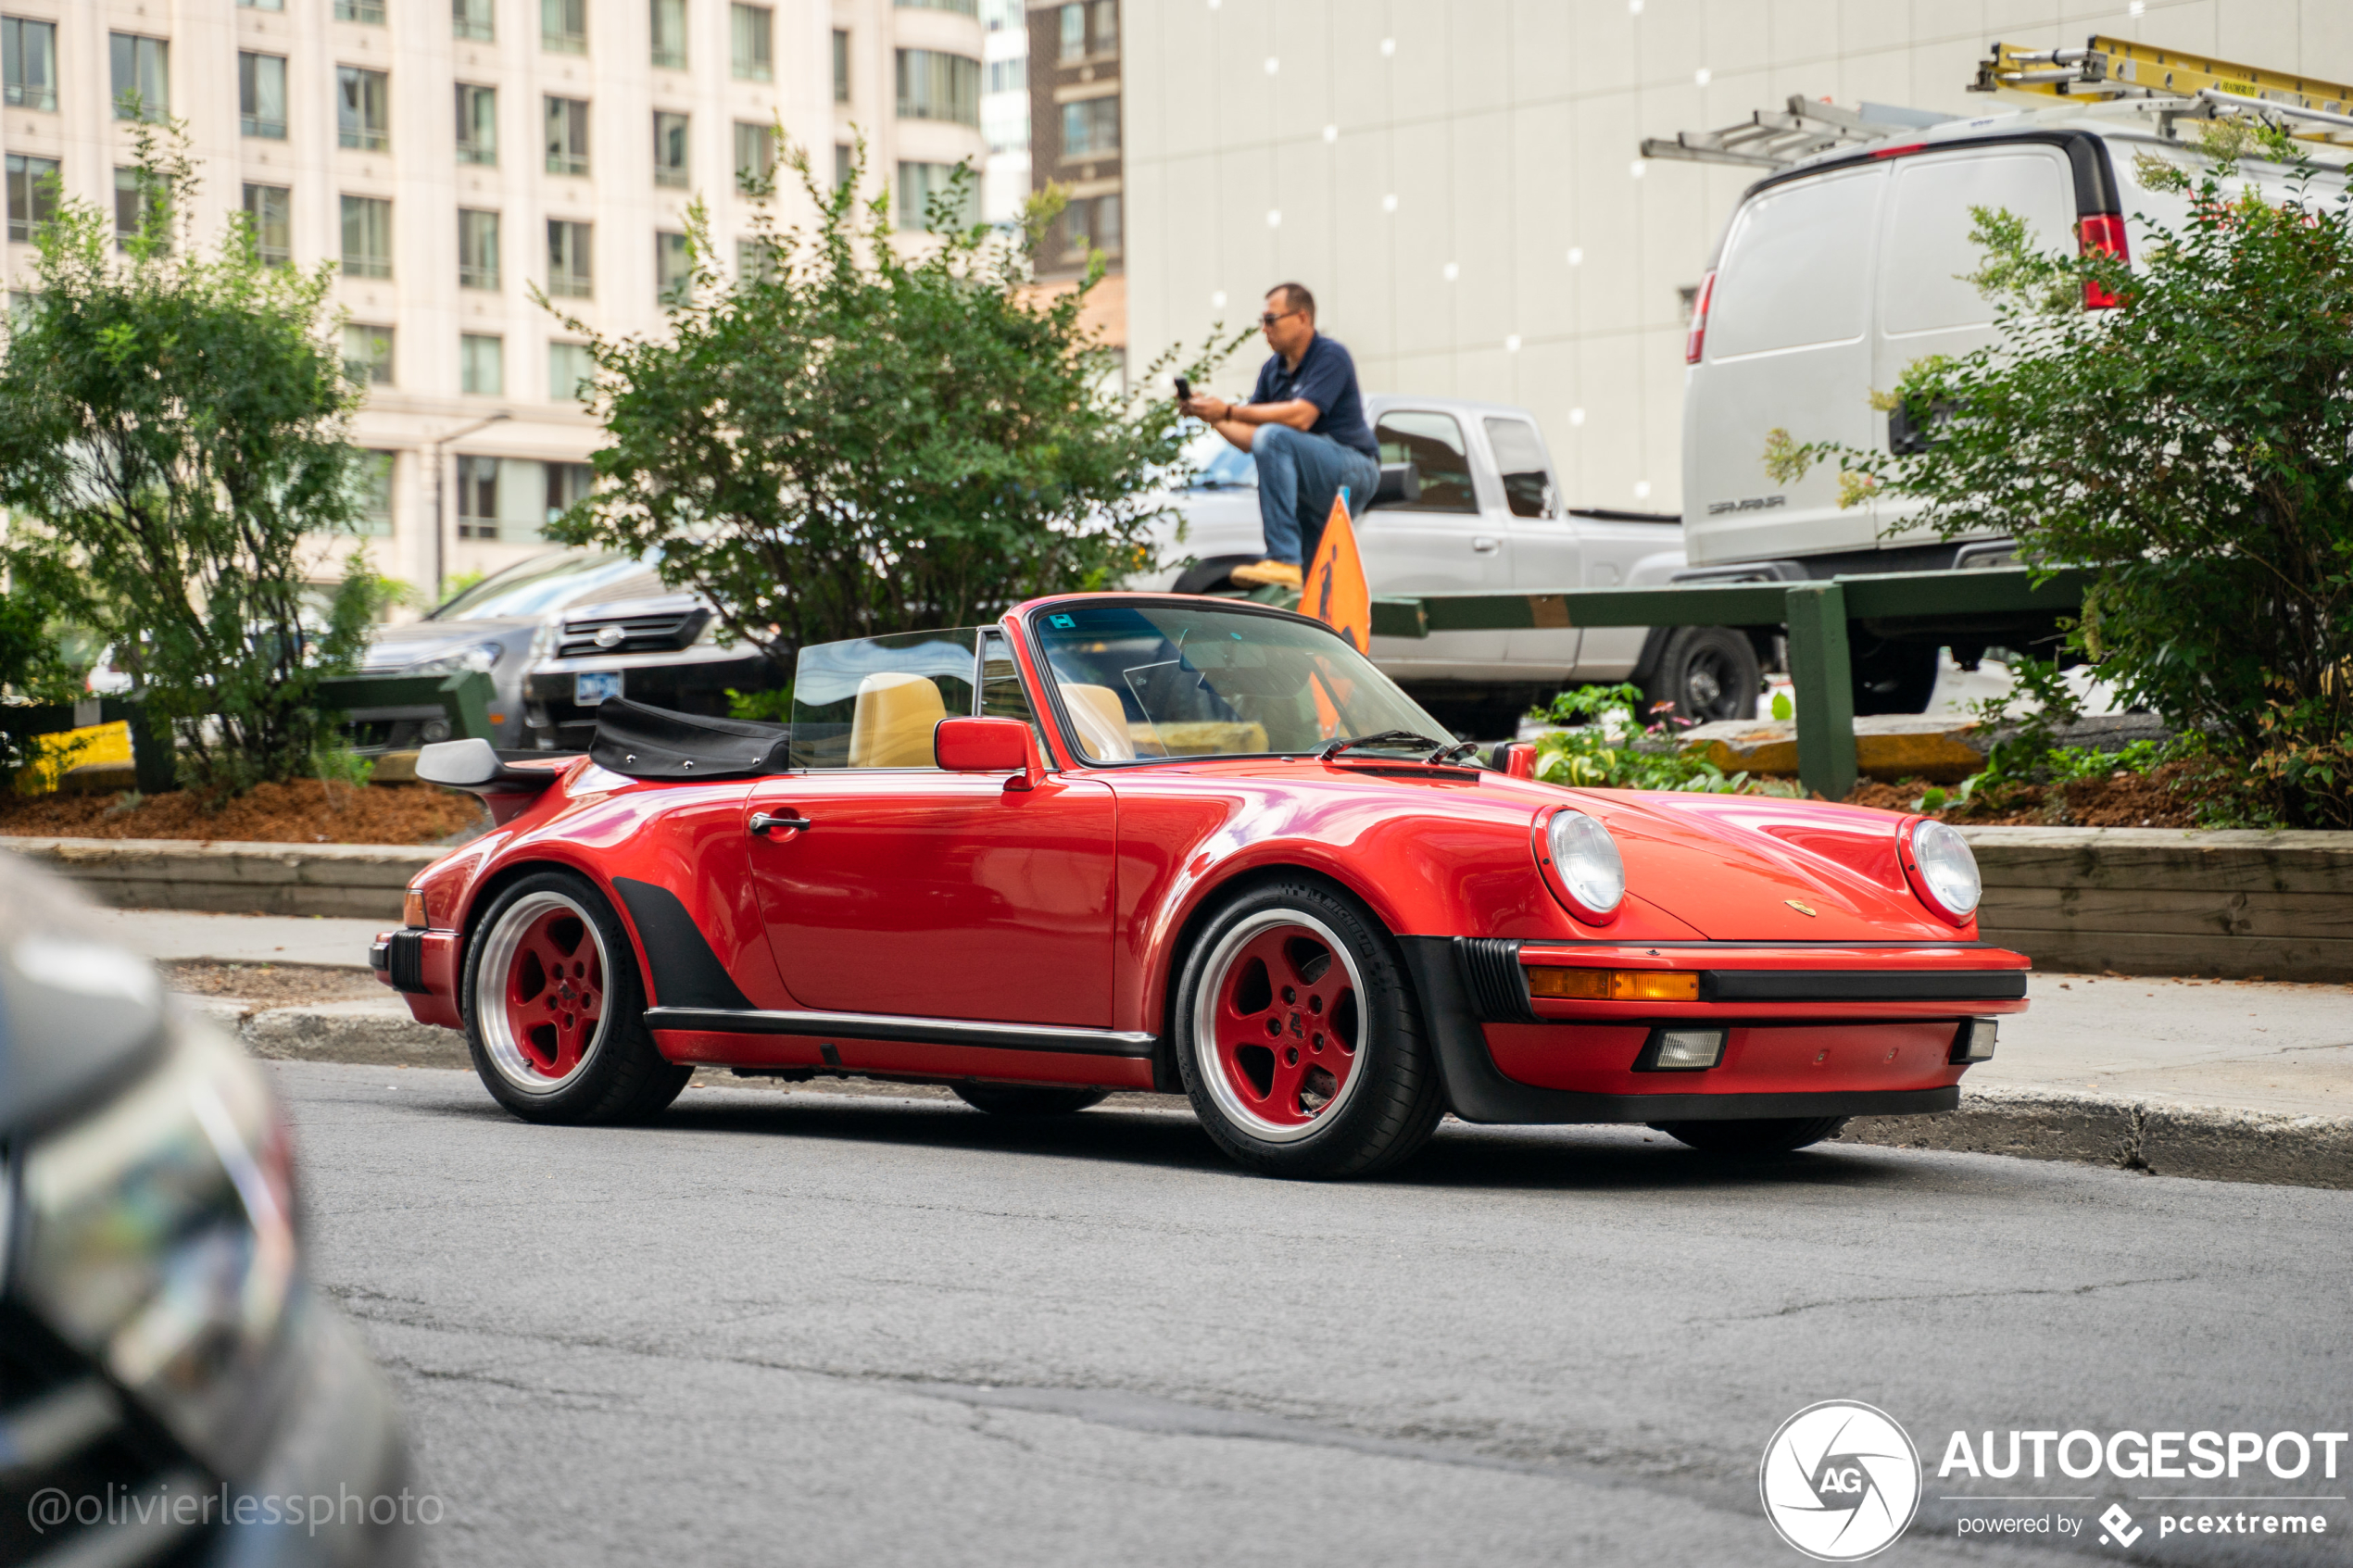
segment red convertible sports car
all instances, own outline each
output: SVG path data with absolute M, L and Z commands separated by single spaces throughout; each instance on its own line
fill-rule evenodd
M 422 1021 L 463 1029 L 488 1091 L 521 1118 L 551 1123 L 632 1121 L 660 1113 L 700 1064 L 799 1079 L 825 1073 L 943 1083 L 982 1110 L 1031 1115 L 1078 1111 L 1116 1089 L 1186 1093 L 1209 1135 L 1247 1167 L 1298 1177 L 1366 1174 L 1411 1155 L 1449 1110 L 1472 1123 L 1645 1123 L 1705 1151 L 1778 1152 L 1830 1136 L 1847 1116 L 1949 1110 L 1967 1066 L 1992 1054 L 1997 1016 L 2024 1010 L 2026 959 L 1976 939 L 1977 867 L 1961 835 L 1937 822 L 1813 801 L 1561 788 L 1474 761 L 1344 638 L 1318 622 L 1240 601 L 1099 594 L 1033 600 L 992 625 L 812 646 L 799 655 L 790 726 L 704 720 L 610 698 L 587 755 L 499 754 L 479 740 L 427 747 L 419 775 L 481 794 L 498 825 L 422 873 L 372 961 Z

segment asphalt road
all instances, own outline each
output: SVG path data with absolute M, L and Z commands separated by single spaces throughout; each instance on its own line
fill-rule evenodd
M 298 1131 L 316 1275 L 375 1347 L 409 1410 L 424 1486 L 447 1503 L 426 1548 L 437 1563 L 1802 1563 L 1768 1529 L 1756 1496 L 1759 1455 L 1787 1416 L 1823 1399 L 1868 1400 L 1904 1424 L 1930 1467 L 1919 1523 L 1881 1562 L 2128 1559 L 2090 1526 L 2066 1549 L 1957 1538 L 1963 1514 L 2091 1517 L 2120 1499 L 2144 1527 L 2133 1561 L 2353 1562 L 2353 1504 L 2277 1504 L 2325 1514 L 2324 1537 L 2158 1540 L 2146 1494 L 2347 1494 L 2347 1481 L 2184 1483 L 1938 1480 L 1936 1465 L 1955 1429 L 2345 1431 L 2353 1412 L 2353 1193 L 2199 1183 L 1994 1158 L 1845 1146 L 1772 1165 L 1717 1166 L 1639 1130 L 1446 1128 L 1416 1164 L 1385 1183 L 1315 1186 L 1251 1178 L 1224 1164 L 1182 1111 L 1102 1108 L 1051 1124 L 1008 1124 L 943 1101 L 698 1087 L 655 1129 L 561 1131 L 517 1123 L 459 1073 L 280 1063 Z M 2090 1496 L 2089 1501 L 1957 1504 L 1957 1493 Z

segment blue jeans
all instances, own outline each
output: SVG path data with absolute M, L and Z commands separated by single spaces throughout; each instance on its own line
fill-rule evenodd
M 1378 484 L 1379 468 L 1375 458 L 1328 437 L 1301 432 L 1281 424 L 1257 426 L 1252 445 L 1267 558 L 1303 567 L 1313 557 L 1339 489 L 1349 487 L 1351 518 L 1360 515 Z

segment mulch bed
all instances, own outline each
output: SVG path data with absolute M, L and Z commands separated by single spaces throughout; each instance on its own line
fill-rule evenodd
M 160 965 L 170 989 L 182 994 L 226 997 L 274 1005 L 292 1005 L 388 997 L 396 995 L 370 972 L 338 967 L 297 964 L 238 963 L 199 960 L 169 961 Z
M 421 784 L 328 785 L 315 779 L 261 784 L 208 812 L 195 792 L 182 791 L 148 797 L 0 795 L 0 835 L 208 840 L 301 844 L 430 845 L 486 822 L 484 807 L 472 796 Z
M 2165 764 L 2147 775 L 2120 771 L 2108 777 L 2076 780 L 2058 786 L 2022 784 L 1978 794 L 1966 805 L 1927 813 L 1958 824 L 2182 828 L 2197 826 L 2197 808 L 2212 791 L 2200 772 L 2207 764 L 2188 759 Z M 1848 803 L 1906 812 L 1913 811 L 1927 786 L 1916 782 L 1900 785 L 1864 780 L 1845 797 Z

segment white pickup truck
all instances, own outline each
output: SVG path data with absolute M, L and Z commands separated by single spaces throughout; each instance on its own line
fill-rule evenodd
M 1565 509 L 1549 454 L 1532 415 L 1520 408 L 1445 398 L 1368 394 L 1365 403 L 1381 450 L 1382 491 L 1354 521 L 1369 586 L 1374 596 L 1543 593 L 1666 583 L 1686 567 L 1680 520 L 1669 515 Z M 1509 738 L 1526 709 L 1568 686 L 1631 680 L 1692 720 L 1751 718 L 1760 687 L 1760 650 L 1751 636 L 1734 629 L 1561 628 L 1439 633 L 1423 639 L 1373 637 L 1371 658 L 1435 717 L 1468 739 Z M 1233 567 L 1265 557 L 1252 463 L 1221 438 L 1207 434 L 1191 455 L 1201 470 L 1194 486 L 1169 498 L 1185 523 L 1180 538 L 1173 523 L 1162 545 L 1163 569 L 1133 580 L 1134 587 L 1203 593 L 1221 586 Z

